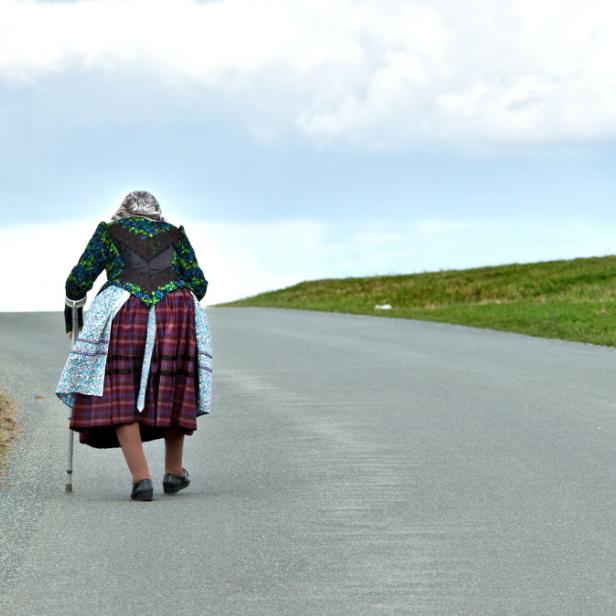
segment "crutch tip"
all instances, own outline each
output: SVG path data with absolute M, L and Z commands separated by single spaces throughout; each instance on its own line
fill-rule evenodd
M 72 484 L 68 483 L 66 483 L 65 486 L 65 492 L 71 492 L 73 491 L 72 486 Z

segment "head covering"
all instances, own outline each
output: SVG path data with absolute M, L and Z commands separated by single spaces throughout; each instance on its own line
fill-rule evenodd
M 133 191 L 126 196 L 116 213 L 112 216 L 112 220 L 116 220 L 127 217 L 134 216 L 141 216 L 155 221 L 166 222 L 162 216 L 159 203 L 153 195 L 146 191 Z

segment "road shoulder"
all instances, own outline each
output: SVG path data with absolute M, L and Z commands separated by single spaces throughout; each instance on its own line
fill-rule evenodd
M 3 472 L 5 460 L 7 459 L 13 444 L 21 430 L 21 428 L 17 420 L 17 415 L 16 404 L 6 392 L 0 389 L 0 474 Z

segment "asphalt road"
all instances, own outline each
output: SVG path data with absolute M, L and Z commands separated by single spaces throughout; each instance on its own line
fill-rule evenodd
M 64 493 L 68 409 L 52 394 L 69 347 L 60 313 L 0 314 L 0 382 L 18 399 L 26 431 L 13 452 L 0 493 L 0 611 L 3 616 L 140 615 L 222 616 L 335 615 L 611 615 L 616 608 L 616 350 L 435 323 L 284 310 L 208 308 L 213 335 L 215 380 L 212 415 L 199 418 L 199 429 L 187 439 L 185 465 L 193 477 L 190 488 L 174 496 L 162 495 L 163 441 L 144 444 L 155 479 L 155 501 L 143 503 L 129 500 L 130 477 L 119 449 L 95 450 L 75 442 L 75 492 Z

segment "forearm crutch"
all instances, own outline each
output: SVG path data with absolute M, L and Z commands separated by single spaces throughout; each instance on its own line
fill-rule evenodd
M 78 313 L 78 309 L 84 306 L 86 301 L 86 296 L 78 300 L 72 300 L 68 298 L 65 298 L 65 304 L 72 308 L 72 347 L 74 347 L 79 334 Z M 74 432 L 69 426 L 67 463 L 67 481 L 65 485 L 65 492 L 72 492 L 73 490 L 72 482 L 73 464 L 73 446 Z

